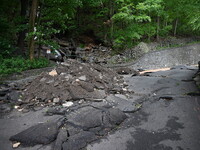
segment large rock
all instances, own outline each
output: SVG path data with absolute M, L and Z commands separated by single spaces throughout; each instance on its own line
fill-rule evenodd
M 138 44 L 136 48 L 137 49 L 143 53 L 148 53 L 149 52 L 149 48 L 147 44 L 143 42 L 142 42 Z

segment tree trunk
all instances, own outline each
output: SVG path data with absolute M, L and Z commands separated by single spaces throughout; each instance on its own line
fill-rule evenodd
M 37 26 L 38 28 L 41 24 L 41 16 L 43 5 L 43 3 L 40 3 L 38 9 L 38 13 L 39 15 L 37 17 Z M 39 44 L 38 47 L 38 52 L 37 50 L 38 56 L 36 57 L 40 58 L 41 54 L 41 50 L 42 46 L 41 42 L 42 38 L 40 35 L 38 39 Z M 41 1 L 40 0 L 40 2 L 41 2 Z
M 160 24 L 160 17 L 158 15 L 157 20 L 157 27 L 156 40 L 159 41 L 159 36 Z
M 38 0 L 33 0 L 32 3 L 30 16 L 29 25 L 29 33 L 33 33 L 34 32 L 35 22 L 37 14 L 37 10 Z M 34 35 L 32 35 L 29 40 L 29 56 L 30 60 L 33 60 L 34 58 L 34 54 L 35 44 Z
M 174 31 L 174 36 L 176 36 L 178 23 L 178 17 L 175 22 Z
M 24 29 L 24 30 L 19 32 L 18 41 L 17 40 L 17 45 L 20 49 L 20 53 L 21 51 L 24 55 L 26 52 L 25 51 L 24 44 L 25 36 L 27 31 Z M 26 17 L 26 13 L 28 6 L 28 0 L 21 0 L 21 11 L 20 16 L 21 14 L 21 19 L 23 19 L 22 24 L 26 24 L 26 20 L 25 22 Z
M 111 22 L 110 27 L 110 36 L 111 40 L 110 38 L 111 42 L 111 45 L 113 45 L 113 37 L 114 27 L 114 23 L 112 19 L 112 17 L 114 14 L 114 4 L 113 0 L 110 0 L 110 11 L 109 18 Z

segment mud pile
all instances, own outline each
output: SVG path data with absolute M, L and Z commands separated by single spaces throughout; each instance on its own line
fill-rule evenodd
M 109 93 L 122 93 L 126 85 L 121 77 L 117 75 L 114 71 L 110 69 L 104 68 L 100 65 L 94 64 L 81 63 L 74 60 L 69 60 L 63 63 L 50 72 L 43 73 L 30 83 L 25 86 L 22 95 L 22 99 L 24 103 L 29 103 L 29 105 L 57 105 L 65 103 L 67 101 L 80 101 L 78 100 L 100 101 L 104 99 Z

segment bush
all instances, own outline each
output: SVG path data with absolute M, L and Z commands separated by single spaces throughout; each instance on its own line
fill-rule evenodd
M 49 61 L 47 59 L 43 58 L 36 59 L 31 61 L 32 60 L 28 60 L 21 57 L 11 58 L 3 59 L 0 55 L 0 60 L 2 63 L 0 65 L 0 73 L 1 77 L 3 75 L 7 75 L 13 73 L 20 72 L 31 69 L 41 68 L 49 66 Z

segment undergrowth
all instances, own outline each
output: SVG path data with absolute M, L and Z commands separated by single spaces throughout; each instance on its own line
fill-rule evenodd
M 20 57 L 10 58 L 2 58 L 0 55 L 0 77 L 3 76 L 8 75 L 14 73 L 19 73 L 23 71 L 32 69 L 41 68 L 49 66 L 49 60 L 45 59 L 46 58 L 42 58 L 36 59 L 31 61 L 31 60 Z

